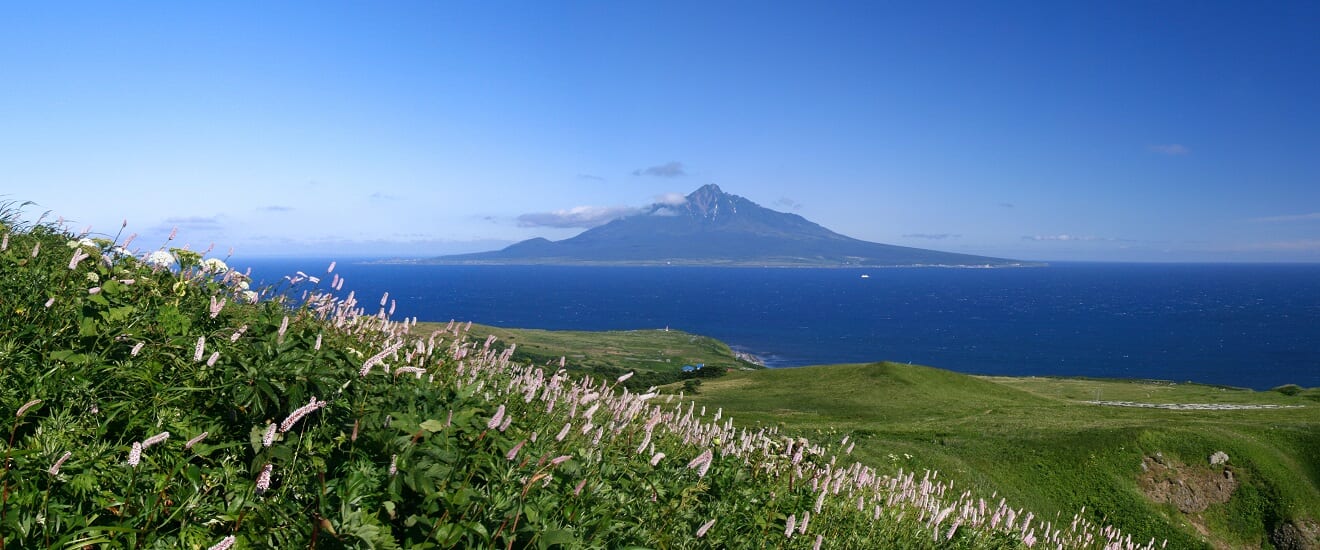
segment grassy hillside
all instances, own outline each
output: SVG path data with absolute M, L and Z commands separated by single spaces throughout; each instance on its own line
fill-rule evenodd
M 388 318 L 383 306 L 335 295 L 336 274 L 292 275 L 275 288 L 257 289 L 221 260 L 168 246 L 134 253 L 120 236 L 73 235 L 53 224 L 25 223 L 0 206 L 0 426 L 4 457 L 0 464 L 0 550 L 11 548 L 711 548 L 894 548 L 1149 547 L 1083 517 L 1041 518 L 1009 501 L 979 499 L 929 472 L 880 470 L 853 459 L 849 440 L 786 438 L 776 428 L 736 424 L 717 409 L 624 387 L 630 375 L 604 380 L 513 362 L 513 350 L 468 337 L 458 322 L 430 332 Z
M 785 432 L 837 437 L 850 433 L 857 445 L 853 455 L 863 462 L 896 468 L 938 470 L 960 486 L 992 491 L 1050 517 L 1086 508 L 1086 517 L 1115 524 L 1140 540 L 1169 537 L 1171 547 L 1196 547 L 1206 543 L 1224 547 L 1261 547 L 1273 540 L 1283 546 L 1292 529 L 1315 536 L 1315 520 L 1320 517 L 1320 390 L 1310 389 L 1291 395 L 1188 384 L 1037 378 L 974 377 L 926 367 L 881 363 L 735 373 L 703 384 L 698 403 L 723 409 L 741 422 L 780 427 Z M 1160 494 L 1163 480 L 1201 490 L 1192 483 L 1231 476 L 1239 484 L 1225 503 L 1208 502 L 1204 510 L 1181 512 L 1177 504 L 1155 502 L 1146 493 Z M 1293 408 L 1226 410 L 1176 410 L 1105 406 L 1085 403 L 1095 400 L 1297 407 Z M 1210 466 L 1209 457 L 1220 450 L 1230 456 L 1227 465 Z M 1151 464 L 1155 457 L 1171 466 Z
M 615 378 L 629 372 L 636 374 L 624 383 L 629 388 L 642 391 L 649 387 L 667 384 L 686 379 L 699 381 L 724 375 L 729 369 L 739 370 L 764 368 L 740 357 L 724 343 L 715 339 L 674 330 L 584 331 L 554 331 L 530 329 L 509 329 L 473 323 L 468 331 L 469 338 L 479 342 L 494 336 L 493 346 L 500 350 L 514 348 L 512 359 L 518 362 L 557 368 L 562 360 L 570 371 L 608 378 Z M 445 325 L 421 322 L 415 329 L 421 335 Z M 684 373 L 681 369 L 686 365 L 705 365 L 700 370 Z

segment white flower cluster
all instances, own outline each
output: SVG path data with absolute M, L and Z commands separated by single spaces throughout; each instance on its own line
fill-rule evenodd
M 204 273 L 217 274 L 223 274 L 229 271 L 229 268 L 222 260 L 214 258 L 207 258 L 201 262 L 201 268 Z
M 163 250 L 156 250 L 143 259 L 147 264 L 153 267 L 166 268 L 173 266 L 177 260 L 171 252 Z

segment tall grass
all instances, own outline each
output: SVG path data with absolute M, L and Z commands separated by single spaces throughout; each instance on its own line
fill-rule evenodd
M 1078 517 L 1055 523 L 1004 502 L 979 499 L 944 482 L 936 472 L 883 473 L 850 459 L 851 442 L 784 438 L 773 428 L 749 429 L 676 396 L 628 390 L 620 378 L 601 380 L 511 362 L 514 350 L 467 338 L 464 324 L 453 322 L 428 334 L 415 334 L 416 319 L 392 320 L 389 301 L 336 295 L 344 282 L 332 271 L 293 274 L 274 287 L 258 289 L 223 260 L 168 245 L 144 252 L 129 250 L 131 239 L 70 232 L 59 223 L 23 223 L 11 204 L 0 215 L 0 428 L 7 432 L 0 478 L 0 549 L 72 547 L 145 548 L 309 547 L 650 548 L 1019 548 L 1149 548 L 1155 546 Z

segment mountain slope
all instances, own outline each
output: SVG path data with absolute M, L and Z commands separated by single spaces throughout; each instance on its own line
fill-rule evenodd
M 770 210 L 740 196 L 726 193 L 712 184 L 701 187 L 687 196 L 682 204 L 653 204 L 640 214 L 617 219 L 568 239 L 555 241 L 538 238 L 520 242 L 499 251 L 446 256 L 433 260 L 438 263 L 552 264 L 648 264 L 794 266 L 903 266 L 930 265 L 970 267 L 1026 265 L 1018 261 L 867 242 L 841 235 L 797 215 Z

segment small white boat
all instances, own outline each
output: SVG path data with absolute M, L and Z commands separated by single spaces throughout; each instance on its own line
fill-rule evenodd
M 866 279 L 870 278 L 870 275 L 868 274 L 863 274 L 862 273 L 861 278 Z

